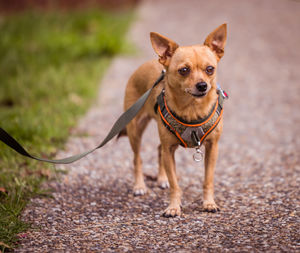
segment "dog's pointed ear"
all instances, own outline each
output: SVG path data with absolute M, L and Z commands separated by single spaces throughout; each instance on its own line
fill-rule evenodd
M 208 46 L 217 56 L 218 60 L 222 59 L 221 58 L 224 54 L 224 49 L 226 44 L 227 34 L 227 24 L 225 23 L 220 26 L 207 36 L 206 41 L 205 39 L 204 45 Z
M 157 33 L 153 32 L 150 33 L 150 38 L 154 51 L 158 54 L 159 58 L 159 62 L 165 66 L 168 66 L 170 62 L 170 60 L 178 46 L 175 42 L 168 38 Z

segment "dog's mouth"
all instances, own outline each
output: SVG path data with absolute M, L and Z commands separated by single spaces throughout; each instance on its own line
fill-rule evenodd
M 208 93 L 204 92 L 202 93 L 196 94 L 190 93 L 191 95 L 198 98 L 203 97 Z
M 191 90 L 187 89 L 186 88 L 185 92 L 196 98 L 200 98 L 206 96 L 207 94 L 207 92 L 199 92 L 193 93 Z

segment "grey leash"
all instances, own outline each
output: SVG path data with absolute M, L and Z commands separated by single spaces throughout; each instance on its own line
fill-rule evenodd
M 107 143 L 121 131 L 125 128 L 128 123 L 134 118 L 141 109 L 147 100 L 153 88 L 157 86 L 164 78 L 166 70 L 163 70 L 160 76 L 156 81 L 152 87 L 139 98 L 135 104 L 134 104 L 126 111 L 119 117 L 112 127 L 110 131 L 102 142 L 96 147 L 83 153 L 62 159 L 54 160 L 39 158 L 30 154 L 10 135 L 6 131 L 0 127 L 0 141 L 1 141 L 8 146 L 13 149 L 20 154 L 27 157 L 40 161 L 57 164 L 67 164 L 72 163 L 84 157 L 98 149 L 102 147 Z

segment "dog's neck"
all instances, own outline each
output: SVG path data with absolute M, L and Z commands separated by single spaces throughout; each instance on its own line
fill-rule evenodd
M 216 90 L 216 85 L 215 83 L 206 96 L 202 98 L 193 98 L 190 94 L 186 93 L 182 93 L 182 91 L 179 91 L 166 84 L 165 87 L 166 101 L 171 110 L 175 112 L 179 117 L 189 122 L 197 120 L 200 118 L 205 118 L 210 112 L 212 108 L 217 100 L 218 96 Z

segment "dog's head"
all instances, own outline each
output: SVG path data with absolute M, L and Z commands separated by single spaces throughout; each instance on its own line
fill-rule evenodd
M 172 40 L 157 33 L 150 33 L 151 42 L 153 47 L 159 58 L 159 62 L 167 69 L 168 81 L 168 85 L 176 91 L 183 92 L 195 98 L 199 98 L 204 97 L 208 94 L 212 87 L 215 87 L 216 72 L 217 64 L 224 54 L 224 49 L 226 42 L 227 28 L 225 23 L 208 35 L 203 45 L 185 46 L 179 46 Z

